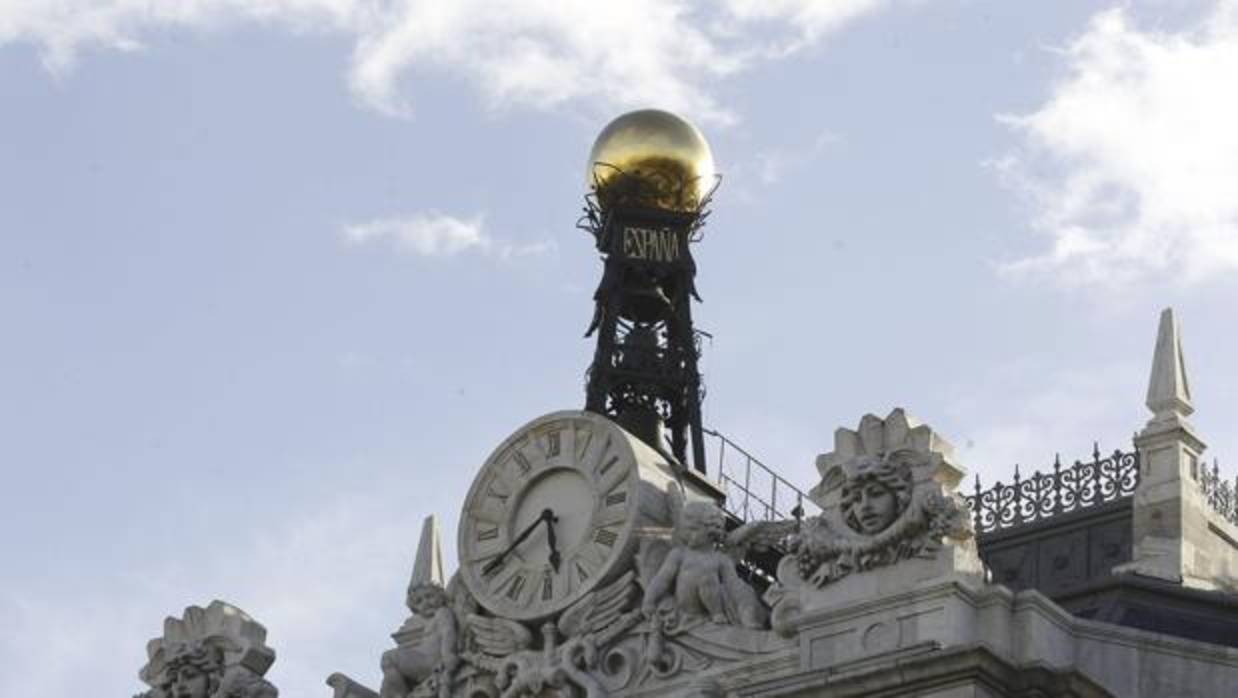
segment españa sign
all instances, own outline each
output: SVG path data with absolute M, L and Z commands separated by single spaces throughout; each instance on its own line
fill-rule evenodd
M 665 227 L 658 228 L 625 226 L 622 231 L 622 251 L 624 258 L 659 263 L 675 263 L 681 260 L 680 237 L 673 229 Z

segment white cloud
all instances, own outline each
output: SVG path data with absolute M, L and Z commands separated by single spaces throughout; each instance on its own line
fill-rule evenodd
M 1045 253 L 1008 264 L 1004 271 L 1018 275 L 1046 273 L 1073 283 L 1113 285 L 1164 276 L 1189 284 L 1238 270 L 1238 90 L 1233 89 L 1238 69 L 1238 1 L 1220 0 L 1213 14 L 1198 26 L 1175 34 L 1138 29 L 1124 10 L 1116 9 L 1095 15 L 1085 32 L 1062 51 L 1069 68 L 1046 102 L 1030 114 L 999 117 L 1024 139 L 1022 150 L 998 161 L 995 168 L 1033 206 L 1034 226 L 1052 237 L 1052 248 Z
M 406 85 L 410 69 L 445 72 L 466 78 L 496 107 L 512 105 L 549 109 L 573 100 L 589 100 L 608 110 L 652 104 L 684 112 L 691 117 L 723 123 L 734 119 L 708 88 L 760 58 L 784 55 L 888 4 L 888 0 L 780 0 L 711 2 L 707 0 L 626 0 L 620 3 L 585 0 L 211 0 L 0 0 L 0 44 L 25 43 L 37 46 L 45 66 L 54 74 L 67 74 L 85 49 L 140 50 L 145 39 L 169 29 L 220 28 L 242 23 L 270 25 L 290 30 L 342 34 L 356 41 L 348 78 L 353 93 L 366 105 L 386 114 L 407 115 L 414 106 Z
M 492 247 L 492 240 L 483 233 L 483 217 L 478 215 L 468 219 L 462 219 L 447 215 L 431 213 L 377 219 L 362 223 L 345 225 L 343 232 L 345 239 L 352 244 L 367 244 L 383 241 L 388 241 L 408 251 L 424 256 L 452 256 L 468 250 L 486 251 Z
M 757 175 L 762 184 L 771 185 L 778 183 L 788 174 L 799 170 L 816 160 L 825 148 L 841 142 L 841 137 L 832 131 L 824 130 L 806 147 L 802 145 L 795 147 L 775 147 L 764 150 L 757 154 L 756 159 Z
M 494 257 L 506 262 L 524 258 L 554 254 L 558 248 L 552 239 L 522 244 L 495 239 L 484 231 L 484 215 L 478 214 L 466 219 L 437 213 L 417 213 L 402 216 L 380 218 L 365 222 L 345 225 L 342 232 L 345 240 L 354 245 L 387 243 L 403 251 L 427 257 L 448 257 L 467 252 L 473 252 Z
M 808 45 L 864 15 L 872 13 L 890 4 L 890 0 L 727 0 L 726 4 L 732 15 L 740 22 L 767 22 L 786 23 L 798 30 L 796 34 L 779 38 L 776 44 L 770 47 L 777 53 L 788 53 Z

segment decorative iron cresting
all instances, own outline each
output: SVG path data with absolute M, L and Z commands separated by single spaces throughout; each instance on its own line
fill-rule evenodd
M 1214 459 L 1213 467 L 1210 473 L 1206 465 L 1201 469 L 1200 486 L 1206 500 L 1211 508 L 1227 521 L 1238 527 L 1238 474 L 1232 483 L 1221 478 L 1219 466 Z
M 712 211 L 709 207 L 713 197 L 721 182 L 721 176 L 716 176 L 701 198 L 692 201 L 684 192 L 697 185 L 698 180 L 677 180 L 659 171 L 642 172 L 640 177 L 631 175 L 616 165 L 603 162 L 593 164 L 611 173 L 616 183 L 602 200 L 595 189 L 584 195 L 585 204 L 582 214 L 576 223 L 576 228 L 588 233 L 596 239 L 605 233 L 606 208 L 625 205 L 649 208 L 656 208 L 669 197 L 679 202 L 691 200 L 694 217 L 688 230 L 688 243 L 698 243 L 704 238 L 703 229 Z
M 975 481 L 975 494 L 965 498 L 971 508 L 976 533 L 983 534 L 1023 525 L 1110 502 L 1133 495 L 1140 479 L 1139 452 L 1117 450 L 1103 459 L 1095 444 L 1091 462 L 1077 461 L 1071 466 L 1063 467 L 1059 457 L 1055 457 L 1052 473 L 1035 472 L 1031 477 L 1023 479 L 1016 465 L 1013 483 L 1006 484 L 999 481 L 987 489 L 982 489 L 978 474 Z

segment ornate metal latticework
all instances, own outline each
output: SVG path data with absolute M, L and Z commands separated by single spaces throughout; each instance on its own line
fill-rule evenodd
M 676 212 L 687 211 L 687 242 L 696 243 L 703 239 L 703 227 L 711 212 L 709 208 L 713 195 L 722 180 L 716 174 L 702 198 L 690 193 L 703 186 L 699 180 L 672 176 L 660 171 L 645 172 L 630 174 L 609 163 L 599 162 L 594 164 L 596 177 L 599 171 L 607 174 L 608 185 L 599 190 L 596 186 L 584 196 L 585 207 L 576 227 L 598 238 L 605 225 L 607 211 L 619 209 Z
M 672 455 L 686 465 L 690 443 L 695 470 L 706 472 L 701 420 L 702 381 L 698 368 L 700 352 L 699 337 L 692 324 L 691 300 L 700 300 L 695 287 L 696 268 L 689 245 L 701 237 L 701 228 L 707 216 L 708 195 L 690 210 L 671 210 L 662 206 L 669 197 L 680 196 L 688 189 L 682 184 L 649 177 L 648 173 L 629 177 L 620 171 L 611 175 L 605 188 L 586 197 L 586 209 L 577 226 L 590 234 L 604 260 L 604 275 L 595 294 L 595 312 L 586 336 L 597 333 L 597 348 L 587 375 L 586 409 L 607 416 L 654 447 L 662 448 L 662 425 L 668 431 Z
M 666 158 L 658 167 L 647 167 L 638 174 L 629 174 L 619 167 L 609 163 L 599 162 L 594 165 L 594 187 L 587 197 L 589 210 L 586 217 L 603 209 L 633 207 L 671 211 L 688 211 L 697 213 L 702 219 L 707 214 L 706 209 L 718 182 L 699 179 L 681 165 Z M 693 232 L 700 228 L 699 222 Z
M 1227 521 L 1238 527 L 1238 475 L 1236 475 L 1233 483 L 1222 479 L 1220 473 L 1219 466 L 1215 460 L 1211 472 L 1205 467 L 1201 468 L 1200 479 L 1200 486 L 1206 500 L 1211 508 Z
M 978 475 L 975 482 L 975 494 L 967 497 L 977 533 L 986 533 L 1022 525 L 1118 500 L 1133 495 L 1140 479 L 1139 455 L 1137 451 L 1125 452 L 1116 449 L 1110 456 L 1103 458 L 1095 446 L 1091 462 L 1078 461 L 1064 468 L 1056 456 L 1052 473 L 1035 472 L 1030 478 L 1022 479 L 1017 466 L 1012 484 L 998 482 L 988 489 L 982 489 Z

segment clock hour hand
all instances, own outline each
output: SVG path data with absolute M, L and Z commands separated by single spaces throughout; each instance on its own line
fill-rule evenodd
M 536 530 L 537 526 L 544 522 L 549 523 L 554 517 L 553 512 L 549 509 L 545 509 L 538 518 L 522 531 L 510 545 L 492 560 L 483 567 L 482 574 L 487 575 L 498 569 L 503 563 L 508 555 L 525 540 Z
M 557 544 L 554 526 L 558 519 L 552 515 L 547 521 L 547 541 L 550 549 L 549 558 L 549 562 L 555 572 L 559 572 L 561 560 L 560 554 L 557 548 Z

